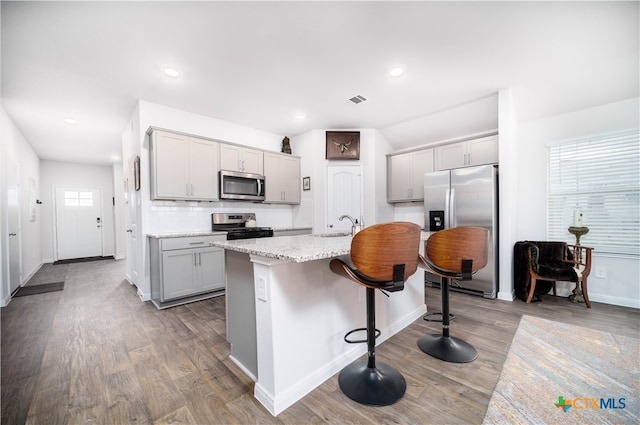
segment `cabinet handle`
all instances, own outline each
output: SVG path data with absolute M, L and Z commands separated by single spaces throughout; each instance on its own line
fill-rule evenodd
M 190 184 L 190 195 L 193 196 L 194 196 L 194 193 L 193 184 Z
M 188 244 L 190 245 L 201 245 L 206 243 L 203 241 L 199 241 L 201 242 L 192 242 Z
M 194 255 L 194 267 L 197 266 L 197 255 L 196 253 L 192 254 Z

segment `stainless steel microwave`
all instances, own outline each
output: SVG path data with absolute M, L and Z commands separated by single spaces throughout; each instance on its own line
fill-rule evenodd
M 265 177 L 258 174 L 230 171 L 228 170 L 221 170 L 219 175 L 220 193 L 220 199 L 240 200 L 263 201 L 265 198 Z

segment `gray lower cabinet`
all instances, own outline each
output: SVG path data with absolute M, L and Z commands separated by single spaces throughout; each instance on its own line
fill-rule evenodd
M 224 249 L 209 246 L 209 242 L 226 239 L 225 234 L 215 236 L 200 236 L 186 237 L 150 238 L 151 288 L 151 294 L 152 302 L 159 308 L 164 308 L 199 300 L 222 294 L 225 287 L 225 274 Z

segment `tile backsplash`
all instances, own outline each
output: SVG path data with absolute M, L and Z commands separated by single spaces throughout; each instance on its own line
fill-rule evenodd
M 267 226 L 276 228 L 291 227 L 293 220 L 292 206 L 286 205 L 272 205 L 244 202 L 219 202 L 213 203 L 169 201 L 151 201 L 147 219 L 148 226 L 146 232 L 151 233 L 174 232 L 205 231 L 211 230 L 211 213 L 255 213 L 258 226 Z

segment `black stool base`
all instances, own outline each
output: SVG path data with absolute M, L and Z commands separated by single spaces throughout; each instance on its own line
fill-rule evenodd
M 471 362 L 476 359 L 478 355 L 476 350 L 473 346 L 466 342 L 457 338 L 451 337 L 446 337 L 440 334 L 432 334 L 423 336 L 419 339 L 417 344 L 422 351 L 434 357 L 448 362 L 463 363 Z
M 342 369 L 339 375 L 339 385 L 343 393 L 356 402 L 367 405 L 384 406 L 393 404 L 403 397 L 406 390 L 406 382 L 403 376 L 395 369 L 383 363 L 378 362 L 375 368 L 369 368 L 367 359 L 354 362 Z

